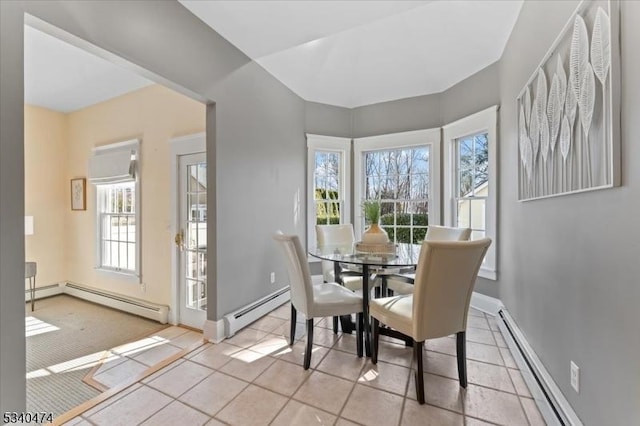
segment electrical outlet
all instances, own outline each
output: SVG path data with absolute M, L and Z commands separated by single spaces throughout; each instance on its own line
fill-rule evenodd
M 273 284 L 274 284 L 276 280 L 275 273 L 276 272 L 271 272 L 270 275 L 270 283 Z
M 578 393 L 579 393 L 579 368 L 572 360 L 570 364 L 571 378 L 571 385 L 574 390 Z

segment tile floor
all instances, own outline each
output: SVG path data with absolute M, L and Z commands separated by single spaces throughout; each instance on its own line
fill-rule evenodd
M 207 344 L 91 409 L 66 424 L 71 425 L 243 425 L 369 425 L 373 426 L 394 425 L 544 425 L 543 420 L 493 318 L 475 310 L 471 310 L 467 333 L 468 371 L 469 387 L 465 390 L 458 385 L 454 338 L 449 337 L 428 341 L 426 345 L 425 376 L 426 404 L 421 406 L 416 402 L 411 350 L 389 338 L 380 342 L 379 362 L 375 366 L 367 358 L 357 359 L 354 335 L 332 334 L 330 318 L 316 322 L 311 370 L 305 371 L 301 368 L 304 348 L 304 326 L 299 322 L 296 343 L 290 348 L 286 342 L 290 306 L 286 304 L 219 345 Z M 149 362 L 150 356 L 135 362 Z
M 92 379 L 108 389 L 116 386 L 134 375 L 141 374 L 150 367 L 181 351 L 187 347 L 202 340 L 202 334 L 179 327 L 169 327 L 145 338 L 110 349 L 104 357 L 101 365 L 92 375 Z

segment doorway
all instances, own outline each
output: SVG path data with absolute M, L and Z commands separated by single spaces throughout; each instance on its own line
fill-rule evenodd
M 206 320 L 207 300 L 207 290 L 206 286 L 207 276 L 207 187 L 206 179 L 207 173 L 206 152 L 183 155 L 179 157 L 178 189 L 179 193 L 179 211 L 178 232 L 176 236 L 176 242 L 179 253 L 178 257 L 179 271 L 178 288 L 179 292 L 178 323 L 201 330 Z

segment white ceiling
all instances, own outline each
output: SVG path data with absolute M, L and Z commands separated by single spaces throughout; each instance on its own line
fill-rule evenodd
M 403 98 L 441 92 L 499 59 L 520 11 L 522 0 L 416 1 L 223 1 L 179 0 L 184 6 L 305 100 L 352 108 L 359 106 Z
M 74 111 L 112 98 L 154 83 L 88 52 L 26 25 L 25 27 L 25 57 L 25 102 L 31 104 L 66 113 Z
M 441 92 L 499 59 L 521 8 L 522 0 L 413 1 L 223 1 L 180 0 L 183 5 L 305 100 L 352 108 L 385 101 Z M 154 83 L 112 63 L 33 28 L 25 25 L 25 102 L 63 112 L 71 112 L 149 85 Z

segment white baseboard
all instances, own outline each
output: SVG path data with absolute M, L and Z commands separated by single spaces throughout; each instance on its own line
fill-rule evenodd
M 498 299 L 475 292 L 473 292 L 470 303 L 472 307 L 483 312 L 493 316 L 497 316 L 498 312 L 503 308 L 502 302 Z
M 51 285 L 38 287 L 35 288 L 35 295 L 34 299 L 36 300 L 57 295 L 64 293 L 64 283 L 51 284 Z M 29 289 L 25 289 L 25 302 L 31 302 L 31 293 Z
M 224 319 L 216 321 L 210 320 L 206 320 L 203 326 L 203 332 L 204 338 L 211 342 L 215 344 L 219 343 L 226 338 L 225 329 L 225 324 Z
M 557 385 L 540 360 L 513 319 L 506 310 L 502 308 L 501 313 L 496 319 L 502 334 L 543 417 L 548 425 L 561 425 L 582 426 L 582 423 L 571 406 L 562 393 Z M 562 422 L 558 417 L 562 417 Z

